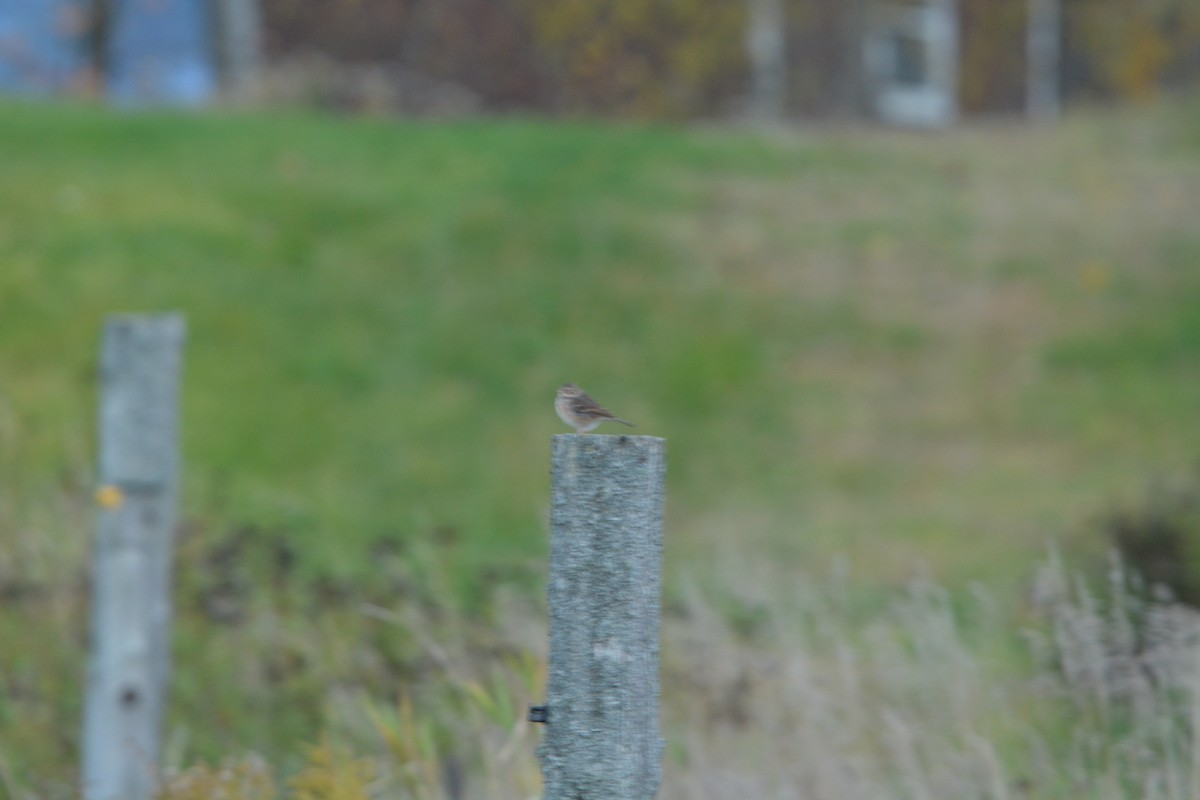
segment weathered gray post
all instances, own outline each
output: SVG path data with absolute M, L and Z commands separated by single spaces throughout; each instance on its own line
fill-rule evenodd
M 665 452 L 665 440 L 653 436 L 555 435 L 552 462 L 551 563 L 548 589 L 550 646 L 546 708 L 532 710 L 534 717 L 547 723 L 539 753 L 544 780 L 544 800 L 651 800 L 659 788 L 664 743 L 659 732 L 659 647 Z
M 157 316 L 119 316 L 107 320 L 101 349 L 100 374 L 98 523 L 94 547 L 92 642 L 84 714 L 82 783 L 84 800 L 149 800 L 157 784 L 160 737 L 169 672 L 170 579 L 177 497 L 180 370 L 185 323 L 179 314 Z

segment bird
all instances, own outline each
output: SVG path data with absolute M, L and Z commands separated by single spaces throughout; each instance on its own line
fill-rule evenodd
M 565 383 L 558 390 L 555 401 L 555 409 L 560 419 L 579 434 L 590 432 L 604 421 L 613 421 L 632 427 L 636 427 L 632 423 L 617 417 L 596 402 L 579 387 L 572 383 Z

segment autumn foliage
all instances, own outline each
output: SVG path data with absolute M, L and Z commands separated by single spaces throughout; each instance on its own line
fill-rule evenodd
M 268 57 L 276 62 L 315 52 L 344 63 L 394 66 L 474 93 L 481 108 L 492 111 L 533 110 L 550 113 L 668 118 L 730 115 L 742 106 L 750 82 L 744 36 L 749 0 L 437 0 L 262 0 Z M 1140 99 L 1171 85 L 1200 79 L 1200 4 L 1192 0 L 1063 0 L 1062 73 L 1067 98 Z M 798 115 L 818 115 L 853 105 L 857 34 L 870 0 L 785 0 L 789 112 Z M 1017 110 L 1024 104 L 1026 0 L 960 0 L 960 101 L 967 112 Z

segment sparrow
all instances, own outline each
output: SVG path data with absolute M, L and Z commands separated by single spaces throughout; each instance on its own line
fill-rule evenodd
M 555 400 L 555 410 L 561 420 L 580 434 L 589 432 L 605 421 L 612 421 L 635 427 L 632 423 L 617 417 L 600 405 L 577 386 L 572 383 L 566 383 L 559 388 Z

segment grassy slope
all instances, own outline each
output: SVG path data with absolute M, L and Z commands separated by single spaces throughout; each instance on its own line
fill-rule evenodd
M 15 600 L 0 610 L 0 649 L 12 654 L 0 703 L 0 750 L 22 777 L 53 774 L 71 754 L 82 634 L 81 575 L 89 519 L 97 332 L 107 312 L 177 308 L 189 315 L 185 448 L 187 535 L 181 544 L 180 659 L 196 668 L 181 678 L 176 703 L 196 751 L 213 756 L 231 747 L 280 752 L 319 726 L 330 682 L 384 685 L 413 672 L 415 645 L 372 635 L 353 611 L 360 600 L 451 606 L 485 622 L 494 586 L 537 588 L 544 549 L 547 437 L 561 428 L 547 409 L 555 385 L 570 378 L 671 444 L 671 574 L 702 575 L 719 556 L 725 581 L 769 558 L 807 560 L 845 553 L 868 582 L 902 580 L 919 560 L 953 586 L 978 577 L 1007 584 L 1023 573 L 1048 536 L 1081 533 L 1081 521 L 1155 472 L 1182 469 L 1200 453 L 1200 326 L 1198 116 L 1169 108 L 1143 114 L 1081 116 L 1058 129 L 988 128 L 930 137 L 874 134 L 777 136 L 506 121 L 430 125 L 288 116 L 120 116 L 89 109 L 3 106 L 0 119 L 0 581 Z

